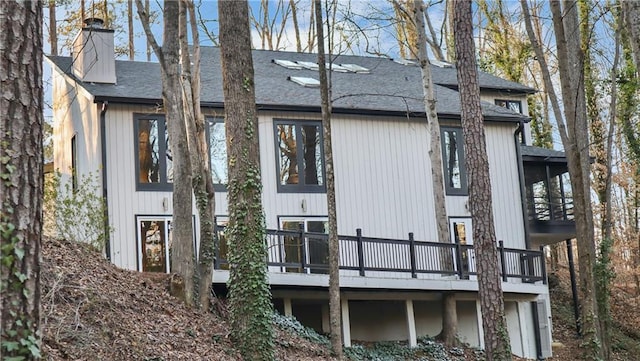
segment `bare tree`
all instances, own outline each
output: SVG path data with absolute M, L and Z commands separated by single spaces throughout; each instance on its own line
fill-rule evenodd
M 318 57 L 323 133 L 325 169 L 326 177 L 328 218 L 329 268 L 329 294 L 330 328 L 332 350 L 338 359 L 342 359 L 342 345 L 341 312 L 341 303 L 339 279 L 339 243 L 337 229 L 337 213 L 335 189 L 335 178 L 331 137 L 331 85 L 327 75 L 324 44 L 324 25 L 321 0 L 315 0 L 315 9 L 316 29 L 318 44 Z
M 526 29 L 542 71 L 544 82 L 549 95 L 563 145 L 566 152 L 574 203 L 574 212 L 579 258 L 581 301 L 581 332 L 587 347 L 583 348 L 585 357 L 589 359 L 599 359 L 603 357 L 601 347 L 602 343 L 598 318 L 594 278 L 595 256 L 595 246 L 590 191 L 590 165 L 588 131 L 585 97 L 583 65 L 584 57 L 580 44 L 579 19 L 576 1 L 551 2 L 551 10 L 555 35 L 562 96 L 562 110 L 554 89 L 549 70 L 539 41 L 536 37 L 531 24 L 527 1 L 521 0 Z M 571 58 L 574 64 L 568 63 Z
M 459 0 L 454 3 L 454 32 L 459 91 L 462 105 L 461 114 L 467 167 L 469 174 L 469 206 L 473 221 L 474 247 L 477 263 L 479 294 L 484 332 L 485 349 L 488 360 L 512 360 L 509 338 L 504 310 L 504 304 L 496 243 L 493 215 L 492 194 L 481 104 L 473 36 L 471 4 L 470 0 Z
M 0 353 L 6 359 L 40 359 L 40 253 L 42 229 L 43 165 L 42 127 L 43 123 L 42 44 L 42 1 L 6 1 L 0 7 L 0 88 L 0 244 L 2 262 L 0 266 L 0 289 L 2 293 L 0 304 Z
M 421 69 L 425 112 L 427 120 L 427 127 L 429 135 L 429 153 L 433 174 L 433 192 L 437 231 L 437 238 L 439 242 L 449 243 L 451 239 L 446 209 L 444 178 L 442 166 L 442 153 L 439 121 L 437 113 L 433 82 L 431 74 L 431 65 L 427 53 L 427 38 L 424 19 L 427 18 L 422 0 L 414 0 L 412 5 L 413 13 L 413 21 L 417 37 L 413 47 L 419 52 L 415 55 L 419 62 Z M 457 341 L 457 320 L 456 301 L 454 293 L 443 293 L 443 307 L 442 330 L 439 336 L 446 345 L 455 345 Z M 452 261 L 450 252 L 446 251 L 439 256 L 443 265 L 451 267 Z
M 634 56 L 636 71 L 640 73 L 640 2 L 633 0 L 621 0 L 620 3 L 622 7 L 622 16 L 625 27 L 629 33 L 629 40 Z
M 193 244 L 192 205 L 192 193 L 191 188 L 192 178 L 185 122 L 183 121 L 184 111 L 180 73 L 179 38 L 179 2 L 169 1 L 164 2 L 164 16 L 163 43 L 161 48 L 158 44 L 150 28 L 149 19 L 149 14 L 145 13 L 141 0 L 136 0 L 139 15 L 146 35 L 160 63 L 162 82 L 163 103 L 173 163 L 173 224 L 171 262 L 174 272 L 180 276 L 180 281 L 175 283 L 176 296 L 190 306 L 194 304 L 194 264 L 195 254 Z
M 48 0 L 49 20 L 49 35 L 50 49 L 51 55 L 58 55 L 58 41 L 57 30 L 56 7 L 56 0 Z
M 198 262 L 195 272 L 198 285 L 194 291 L 198 298 L 197 304 L 206 309 L 209 305 L 210 290 L 212 281 L 212 272 L 215 248 L 214 237 L 215 226 L 214 221 L 215 206 L 214 199 L 214 190 L 210 168 L 209 151 L 205 131 L 205 120 L 201 112 L 200 103 L 200 53 L 199 38 L 194 6 L 192 0 L 180 0 L 180 24 L 179 37 L 182 71 L 181 77 L 182 85 L 182 94 L 184 105 L 184 120 L 186 127 L 186 133 L 192 171 L 192 186 L 200 221 L 200 242 Z M 193 40 L 193 56 L 189 53 L 187 34 L 187 12 L 189 13 L 190 27 Z
M 133 0 L 127 0 L 127 10 L 128 32 L 128 46 L 129 60 L 133 61 L 135 59 L 134 36 L 133 12 Z
M 231 317 L 232 337 L 238 344 L 243 358 L 249 360 L 274 360 L 274 344 L 272 326 L 272 307 L 267 277 L 264 213 L 261 201 L 261 187 L 257 114 L 255 103 L 255 90 L 248 3 L 244 1 L 219 1 L 218 6 L 220 25 L 220 44 L 225 106 L 225 124 L 227 144 L 229 182 L 228 187 L 229 221 L 228 232 L 230 271 L 229 294 Z

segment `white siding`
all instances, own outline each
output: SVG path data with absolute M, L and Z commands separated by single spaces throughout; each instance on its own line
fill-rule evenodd
M 487 150 L 489 162 L 492 190 L 494 221 L 497 240 L 503 240 L 506 248 L 525 248 L 524 235 L 524 227 L 518 175 L 516 147 L 514 137 L 515 125 L 510 126 L 505 124 L 487 123 L 485 127 L 486 131 Z
M 435 241 L 436 237 L 432 191 L 432 174 L 427 145 L 428 134 L 423 122 L 391 117 L 335 116 L 333 122 L 333 141 L 338 209 L 338 229 L 340 234 L 355 235 L 356 228 L 362 228 L 364 236 L 408 239 L 408 232 L 413 232 L 417 241 Z M 137 268 L 135 215 L 171 215 L 171 192 L 140 192 L 135 190 L 135 145 L 132 113 L 154 112 L 154 108 L 111 105 L 107 113 L 109 212 L 111 222 L 116 228 L 112 238 L 112 255 L 114 263 L 129 269 Z M 497 237 L 510 247 L 524 247 L 516 155 L 513 139 L 514 127 L 506 124 L 488 124 L 486 130 L 494 200 L 494 210 Z M 259 129 L 264 208 L 267 228 L 278 228 L 278 217 L 289 216 L 307 217 L 327 215 L 326 197 L 325 193 L 277 193 L 276 149 L 273 119 L 319 120 L 318 114 L 303 114 L 270 112 L 259 115 Z M 450 217 L 469 216 L 466 196 L 447 196 L 447 206 Z M 216 193 L 216 214 L 220 216 L 228 215 L 225 193 Z

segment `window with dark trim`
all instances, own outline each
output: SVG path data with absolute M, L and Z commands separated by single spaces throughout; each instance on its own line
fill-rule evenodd
M 462 129 L 453 127 L 441 127 L 441 134 L 443 166 L 445 182 L 446 195 L 468 195 L 468 190 L 467 177 L 464 157 Z
M 78 181 L 77 148 L 77 135 L 74 134 L 71 139 L 71 168 L 72 188 L 73 192 L 76 192 L 78 188 Z
M 280 120 L 274 120 L 277 175 L 279 192 L 297 192 L 320 193 L 326 191 L 324 172 L 324 163 L 321 121 Z
M 227 154 L 224 118 L 207 118 L 207 132 L 210 160 L 210 167 L 215 191 L 226 191 L 226 187 L 228 183 Z
M 173 176 L 172 159 L 165 119 L 164 115 L 144 115 L 136 114 L 134 118 L 136 157 L 136 190 L 141 191 L 165 191 L 172 190 Z M 224 122 L 223 118 L 206 118 L 206 136 L 208 141 L 211 173 L 215 191 L 225 191 L 228 180 L 226 142 Z
M 136 190 L 171 190 L 173 178 L 172 157 L 165 122 L 164 115 L 134 115 L 135 146 L 136 152 Z
M 522 105 L 521 101 L 514 100 L 496 99 L 495 104 L 502 107 L 507 108 L 515 112 L 522 114 Z

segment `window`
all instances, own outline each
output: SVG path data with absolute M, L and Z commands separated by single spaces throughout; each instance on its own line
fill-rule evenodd
M 72 188 L 73 192 L 76 192 L 78 188 L 78 179 L 77 156 L 77 136 L 74 134 L 71 139 L 71 166 Z
M 168 136 L 166 130 L 164 116 L 160 115 L 146 116 L 136 115 L 134 119 L 136 137 L 137 161 L 136 165 L 137 183 L 137 190 L 171 190 L 173 178 L 172 159 Z
M 446 194 L 449 195 L 468 195 L 468 190 L 465 165 L 463 147 L 462 128 L 441 128 L 441 132 L 442 152 Z
M 210 158 L 210 165 L 214 187 L 215 191 L 226 191 L 226 186 L 228 182 L 227 155 L 225 130 L 224 121 L 222 118 L 207 118 L 208 131 L 207 129 Z
M 172 156 L 164 115 L 134 115 L 136 149 L 137 155 L 136 169 L 137 179 L 137 190 L 142 191 L 156 190 L 161 191 L 168 191 L 172 190 L 173 177 Z M 215 191 L 226 191 L 226 185 L 228 181 L 226 143 L 224 120 L 220 118 L 207 118 L 206 136 L 208 141 L 210 156 L 210 166 Z
M 514 100 L 510 100 L 496 99 L 495 102 L 496 105 L 507 108 L 517 113 L 523 114 L 522 113 L 522 106 L 521 101 Z
M 278 187 L 278 192 L 304 192 L 313 193 L 325 192 L 326 188 L 324 176 L 324 161 L 322 141 L 322 129 L 320 121 L 306 121 L 276 120 L 274 123 L 277 161 Z

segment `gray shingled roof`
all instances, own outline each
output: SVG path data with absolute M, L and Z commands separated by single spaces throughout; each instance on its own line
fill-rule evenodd
M 523 157 L 540 158 L 548 159 L 551 158 L 566 158 L 565 153 L 561 151 L 539 147 L 535 146 L 521 145 L 521 153 Z
M 362 66 L 371 70 L 369 74 L 332 72 L 333 112 L 371 113 L 375 112 L 408 113 L 425 113 L 422 98 L 421 76 L 419 67 L 402 65 L 387 58 L 342 55 L 333 60 L 335 64 L 350 63 Z M 317 88 L 307 88 L 288 80 L 288 76 L 297 76 L 318 78 L 317 71 L 288 69 L 271 62 L 275 59 L 316 62 L 317 54 L 253 50 L 257 106 L 262 109 L 293 108 L 319 109 L 320 93 Z M 159 102 L 161 98 L 161 84 L 159 63 L 116 61 L 117 84 L 80 83 L 84 88 L 95 97 L 96 101 L 107 100 L 114 102 Z M 202 65 L 201 70 L 202 104 L 219 105 L 223 103 L 219 48 L 202 46 Z M 449 116 L 459 118 L 460 104 L 458 92 L 449 88 L 457 88 L 456 68 L 432 67 L 438 115 L 445 117 Z M 534 89 L 481 72 L 480 77 L 481 88 L 501 90 L 510 93 L 531 93 Z M 508 109 L 488 103 L 483 103 L 483 112 L 486 120 L 497 120 L 514 121 L 527 118 Z M 72 78 L 70 57 L 48 56 L 55 66 Z

